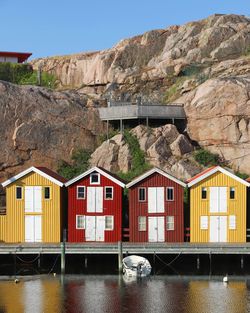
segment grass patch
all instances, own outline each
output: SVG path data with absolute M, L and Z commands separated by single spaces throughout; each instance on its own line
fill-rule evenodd
M 248 174 L 239 172 L 235 172 L 235 175 L 244 180 L 245 180 L 250 176 Z
M 116 135 L 119 134 L 119 130 L 109 130 L 108 134 L 108 138 L 107 139 L 107 134 L 103 134 L 99 135 L 97 139 L 98 145 L 100 145 L 108 139 L 110 139 Z
M 61 159 L 58 163 L 57 172 L 62 176 L 67 179 L 71 179 L 81 174 L 86 171 L 89 167 L 89 161 L 91 154 L 90 150 L 80 149 L 74 153 L 73 154 L 71 158 L 72 160 L 72 164 L 70 164 L 62 160 Z
M 218 154 L 214 154 L 204 149 L 199 149 L 194 152 L 194 157 L 196 161 L 200 164 L 204 166 L 211 166 L 220 165 L 220 158 Z
M 8 62 L 2 62 L 4 63 L 0 63 L 0 80 L 6 81 L 9 82 L 20 85 L 38 85 L 37 75 L 37 71 L 33 70 L 31 65 L 27 64 L 12 63 Z M 44 72 L 42 72 L 41 77 L 41 86 L 42 86 L 53 89 L 56 88 L 57 82 L 57 80 L 55 76 L 51 74 Z
M 181 92 L 180 88 L 181 86 L 187 78 L 185 77 L 177 77 L 175 80 L 174 84 L 168 88 L 166 92 L 164 97 L 164 101 L 167 103 L 172 102 L 176 99 L 181 96 Z
M 57 80 L 55 76 L 46 72 L 42 72 L 41 75 L 41 86 L 46 87 L 51 89 L 55 89 L 57 86 Z M 24 76 L 20 80 L 18 84 L 23 85 L 38 85 L 37 72 L 38 71 L 33 71 L 32 74 Z
M 124 132 L 124 139 L 127 144 L 128 144 L 131 155 L 132 155 L 131 170 L 126 173 L 124 173 L 120 172 L 116 174 L 123 179 L 129 181 L 140 175 L 151 168 L 152 166 L 147 162 L 146 161 L 145 156 L 145 152 L 140 149 L 140 146 L 137 138 L 126 129 Z
M 206 66 L 202 64 L 189 64 L 184 67 L 181 71 L 178 77 L 167 77 L 170 78 L 168 79 L 173 81 L 172 85 L 168 88 L 164 96 L 164 101 L 167 103 L 172 102 L 181 96 L 181 88 L 180 88 L 184 82 L 184 81 L 194 79 L 198 84 L 202 84 L 203 83 L 208 79 L 210 78 L 209 74 L 205 73 Z

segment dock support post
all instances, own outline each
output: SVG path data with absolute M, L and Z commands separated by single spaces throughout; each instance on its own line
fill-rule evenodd
M 85 256 L 84 261 L 84 265 L 86 269 L 88 265 L 88 259 L 86 254 Z
M 109 140 L 109 121 L 108 119 L 106 124 L 107 130 L 106 128 L 107 135 L 107 140 Z
M 212 255 L 210 250 L 209 256 L 210 268 L 209 276 L 210 275 L 211 277 L 212 273 Z
M 197 259 L 197 270 L 201 269 L 200 268 L 200 256 L 198 254 Z
M 241 269 L 244 269 L 244 257 L 245 256 L 241 255 Z
M 38 262 L 38 269 L 42 268 L 41 267 L 41 253 L 39 253 Z
M 14 276 L 16 276 L 16 269 L 17 261 L 16 252 L 14 255 Z
M 147 131 L 148 133 L 149 123 L 149 119 L 150 118 L 146 117 L 146 123 Z
M 154 276 L 155 274 L 155 269 L 156 257 L 155 250 L 154 252 L 153 258 L 154 272 Z
M 120 123 L 120 131 L 122 135 L 123 133 L 123 120 L 121 118 Z
M 66 229 L 64 229 L 63 232 L 63 242 L 61 242 L 61 274 L 65 274 L 65 250 L 66 234 Z
M 119 241 L 118 244 L 118 268 L 119 272 L 122 272 L 122 264 L 123 254 L 122 241 Z

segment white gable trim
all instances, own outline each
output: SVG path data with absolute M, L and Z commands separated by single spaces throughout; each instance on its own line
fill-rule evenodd
M 97 172 L 114 182 L 123 188 L 125 187 L 125 184 L 119 180 L 115 178 L 111 175 L 110 175 L 104 171 L 97 167 L 94 167 L 76 177 L 68 181 L 65 185 L 67 187 L 73 184 L 79 180 L 85 177 L 93 172 Z
M 161 169 L 155 167 L 144 174 L 140 176 L 126 185 L 127 188 L 129 188 L 138 183 L 142 180 L 146 178 L 155 173 L 158 173 L 171 180 L 184 187 L 186 187 L 186 184 L 183 182 L 174 177 L 162 170 L 159 170 Z
M 207 172 L 200 176 L 195 179 L 189 183 L 188 182 L 188 187 L 190 187 L 196 184 L 210 176 L 219 171 L 220 172 L 243 184 L 248 187 L 250 186 L 250 183 L 242 179 L 234 174 L 223 168 L 219 166 L 216 166 L 216 167 Z
M 2 183 L 2 186 L 5 187 L 9 185 L 23 177 L 32 172 L 34 172 L 38 174 L 56 184 L 60 186 L 61 187 L 63 187 L 63 183 L 59 181 L 47 174 L 40 170 L 35 167 L 31 167 L 26 170 L 9 179 Z

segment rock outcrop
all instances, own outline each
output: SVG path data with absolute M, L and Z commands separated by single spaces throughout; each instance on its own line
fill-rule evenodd
M 188 119 L 188 133 L 190 138 L 194 141 L 198 142 L 200 146 L 204 147 L 212 152 L 217 153 L 231 166 L 238 171 L 250 173 L 250 81 L 250 76 L 235 76 L 237 77 L 210 79 L 192 91 L 181 97 L 178 101 L 185 103 L 185 109 Z
M 164 100 L 163 94 L 170 85 L 169 78 L 176 75 L 180 75 L 185 69 L 187 65 L 200 64 L 206 69 L 210 70 L 219 63 L 228 60 L 240 58 L 249 52 L 250 42 L 250 19 L 246 17 L 237 15 L 224 15 L 216 14 L 202 20 L 188 23 L 182 26 L 173 26 L 163 29 L 150 31 L 142 35 L 123 40 L 110 49 L 89 53 L 81 53 L 73 55 L 40 59 L 33 61 L 33 65 L 36 69 L 40 63 L 43 70 L 54 74 L 58 77 L 60 88 L 75 89 L 92 97 L 101 98 L 110 91 L 111 86 L 117 88 L 119 94 L 140 94 L 159 101 Z M 161 92 L 151 92 L 156 89 Z
M 177 129 L 174 125 L 168 124 L 162 127 L 146 129 L 147 127 L 140 125 L 130 130 L 130 133 L 136 137 L 139 143 L 141 150 L 145 151 L 146 160 L 152 165 L 162 168 L 170 172 L 177 177 L 184 180 L 189 178 L 198 173 L 202 169 L 194 160 L 191 153 L 193 151 L 193 147 L 188 138 L 184 135 L 179 133 Z M 128 145 L 123 135 L 118 134 L 105 142 L 95 150 L 91 157 L 91 166 L 100 166 L 114 172 L 126 172 L 130 170 L 131 166 L 132 155 Z
M 31 165 L 44 165 L 56 170 L 58 160 L 63 159 L 70 162 L 72 152 L 79 147 L 88 149 L 97 145 L 96 141 L 97 135 L 102 133 L 103 126 L 94 107 L 86 109 L 86 100 L 81 98 L 77 93 L 71 92 L 55 92 L 42 88 L 30 86 L 22 87 L 1 81 L 0 84 L 0 139 L 1 144 L 0 161 L 0 179 L 6 178 Z

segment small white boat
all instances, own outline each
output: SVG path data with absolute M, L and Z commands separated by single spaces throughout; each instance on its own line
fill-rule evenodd
M 144 277 L 150 275 L 152 267 L 147 259 L 143 257 L 135 255 L 130 255 L 132 256 L 125 257 L 122 262 L 123 266 L 123 273 L 128 276 L 130 277 L 134 276 Z

